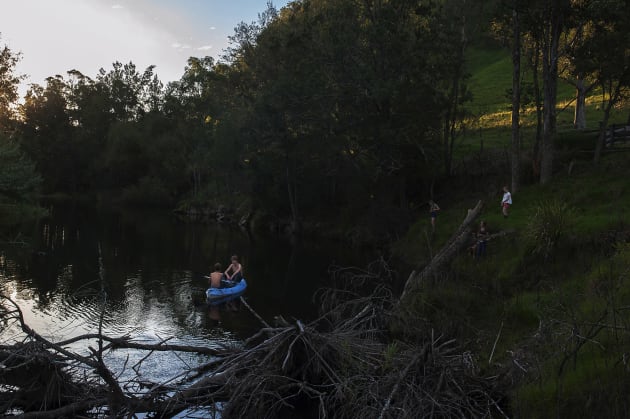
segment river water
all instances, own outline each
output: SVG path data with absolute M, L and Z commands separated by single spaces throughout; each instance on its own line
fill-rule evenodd
M 340 244 L 321 241 L 292 243 L 286 240 L 270 237 L 253 237 L 245 231 L 212 224 L 199 224 L 181 221 L 169 213 L 138 211 L 106 211 L 76 207 L 52 206 L 50 216 L 28 229 L 11 244 L 2 246 L 0 258 L 0 292 L 11 297 L 20 306 L 27 324 L 43 336 L 55 342 L 84 334 L 97 332 L 100 318 L 104 312 L 103 328 L 105 334 L 114 337 L 129 335 L 140 341 L 155 343 L 167 339 L 170 344 L 217 346 L 239 343 L 260 328 L 260 322 L 242 304 L 214 307 L 196 303 L 192 295 L 208 286 L 206 278 L 215 262 L 227 265 L 232 254 L 239 254 L 249 286 L 244 296 L 249 305 L 269 323 L 276 314 L 288 319 L 312 320 L 317 315 L 317 304 L 312 298 L 316 289 L 329 285 L 329 269 L 333 266 L 366 266 L 371 256 Z M 151 380 L 165 380 L 199 361 L 192 356 L 154 353 L 143 365 L 151 370 Z M 146 354 L 133 351 L 115 351 L 108 354 L 108 362 L 121 374 L 131 373 L 129 366 Z M 20 335 L 15 329 L 0 328 L 2 344 Z M 67 346 L 73 350 L 84 354 L 87 345 L 84 340 Z

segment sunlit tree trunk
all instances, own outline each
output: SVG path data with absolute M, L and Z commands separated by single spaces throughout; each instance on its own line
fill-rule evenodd
M 575 85 L 576 89 L 576 102 L 574 116 L 574 128 L 581 130 L 586 129 L 586 117 L 585 113 L 587 89 L 584 81 L 582 76 L 578 76 L 578 78 Z

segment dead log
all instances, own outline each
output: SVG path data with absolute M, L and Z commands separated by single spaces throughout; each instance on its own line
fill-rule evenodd
M 95 407 L 104 405 L 108 402 L 106 398 L 90 400 L 84 400 L 73 403 L 57 409 L 37 411 L 38 412 L 26 412 L 19 416 L 20 419 L 52 419 L 76 417 Z
M 420 271 L 412 271 L 405 284 L 404 289 L 399 301 L 403 301 L 410 293 L 419 288 L 422 283 L 425 279 L 432 278 L 457 256 L 461 250 L 465 248 L 470 242 L 471 232 L 470 226 L 479 215 L 483 207 L 483 201 L 480 200 L 474 208 L 468 211 L 467 216 L 459 227 L 447 242 L 425 267 Z
M 19 343 L 10 347 L 4 347 L 0 352 L 0 384 L 3 388 L 0 399 L 0 413 L 14 408 L 26 411 L 51 409 L 56 408 L 72 400 L 74 396 L 81 393 L 81 388 L 73 383 L 63 367 L 64 359 L 49 352 L 42 346 L 36 343 L 26 344 Z
M 229 379 L 225 374 L 215 374 L 202 378 L 188 388 L 178 392 L 168 399 L 159 405 L 146 410 L 154 412 L 156 417 L 163 418 L 170 418 L 187 409 L 193 406 L 205 404 L 210 405 L 217 402 L 229 400 L 230 392 L 227 387 Z

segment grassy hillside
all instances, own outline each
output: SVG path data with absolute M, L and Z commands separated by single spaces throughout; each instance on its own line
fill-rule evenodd
M 458 150 L 458 156 L 464 156 L 486 147 L 500 148 L 509 146 L 510 137 L 511 105 L 510 93 L 512 85 L 512 70 L 511 57 L 506 49 L 472 49 L 468 51 L 467 61 L 468 69 L 471 76 L 468 82 L 474 100 L 466 105 L 473 116 L 467 121 L 468 130 L 460 140 Z M 558 113 L 557 128 L 560 136 L 571 138 L 575 135 L 573 121 L 575 89 L 568 83 L 560 80 L 558 88 Z M 603 116 L 601 91 L 595 89 L 587 99 L 587 130 L 596 130 Z M 523 146 L 525 152 L 529 151 L 534 139 L 535 131 L 535 112 L 531 106 L 521 110 L 521 119 Z M 610 123 L 622 123 L 627 122 L 629 107 L 624 106 L 613 110 Z M 523 82 L 533 84 L 531 71 L 523 64 Z
M 431 256 L 449 237 L 480 198 L 486 203 L 481 219 L 487 221 L 491 233 L 506 232 L 505 236 L 488 242 L 487 256 L 477 260 L 466 253 L 459 255 L 443 278 L 425 284 L 414 304 L 414 316 L 425 320 L 448 335 L 455 336 L 476 354 L 478 363 L 489 375 L 500 375 L 509 394 L 508 408 L 512 416 L 532 418 L 559 417 L 626 417 L 628 409 L 627 395 L 630 388 L 630 305 L 630 185 L 628 168 L 630 154 L 623 149 L 606 153 L 601 164 L 595 168 L 587 145 L 594 144 L 594 133 L 574 134 L 568 114 L 559 118 L 557 170 L 552 182 L 542 187 L 533 180 L 514 195 L 514 204 L 507 220 L 500 213 L 501 185 L 510 181 L 507 163 L 482 172 L 446 181 L 437 188 L 436 198 L 442 209 L 437 221 L 436 233 L 431 235 L 428 214 L 423 214 L 396 248 L 398 255 L 416 266 L 427 263 Z M 473 108 L 483 112 L 477 119 L 478 132 L 461 142 L 477 153 L 482 163 L 485 155 L 501 156 L 497 152 L 509 142 L 509 114 L 505 114 L 508 103 L 503 93 L 511 83 L 510 58 L 502 51 L 476 51 L 469 60 L 474 72 L 470 81 L 476 100 Z M 596 94 L 589 100 L 589 125 L 594 126 L 601 114 L 597 107 L 598 98 Z M 630 110 L 626 106 L 616 110 L 614 118 L 622 122 Z M 563 88 L 560 103 L 570 100 L 571 90 Z M 531 135 L 525 126 L 524 136 Z

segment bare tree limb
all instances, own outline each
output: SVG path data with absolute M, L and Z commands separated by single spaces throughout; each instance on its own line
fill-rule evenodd
M 27 412 L 17 417 L 21 419 L 55 419 L 67 417 L 75 417 L 88 410 L 98 406 L 105 406 L 107 403 L 107 399 L 103 398 L 102 399 L 88 400 L 84 400 L 73 403 L 57 409 L 34 412 Z
M 483 207 L 483 201 L 480 200 L 474 208 L 470 210 L 462 223 L 448 241 L 435 255 L 431 260 L 420 272 L 416 271 L 412 272 L 407 280 L 402 294 L 399 301 L 403 301 L 410 293 L 419 288 L 421 284 L 424 280 L 432 277 L 451 261 L 470 241 L 471 231 L 469 227 L 472 222 L 478 217 Z

